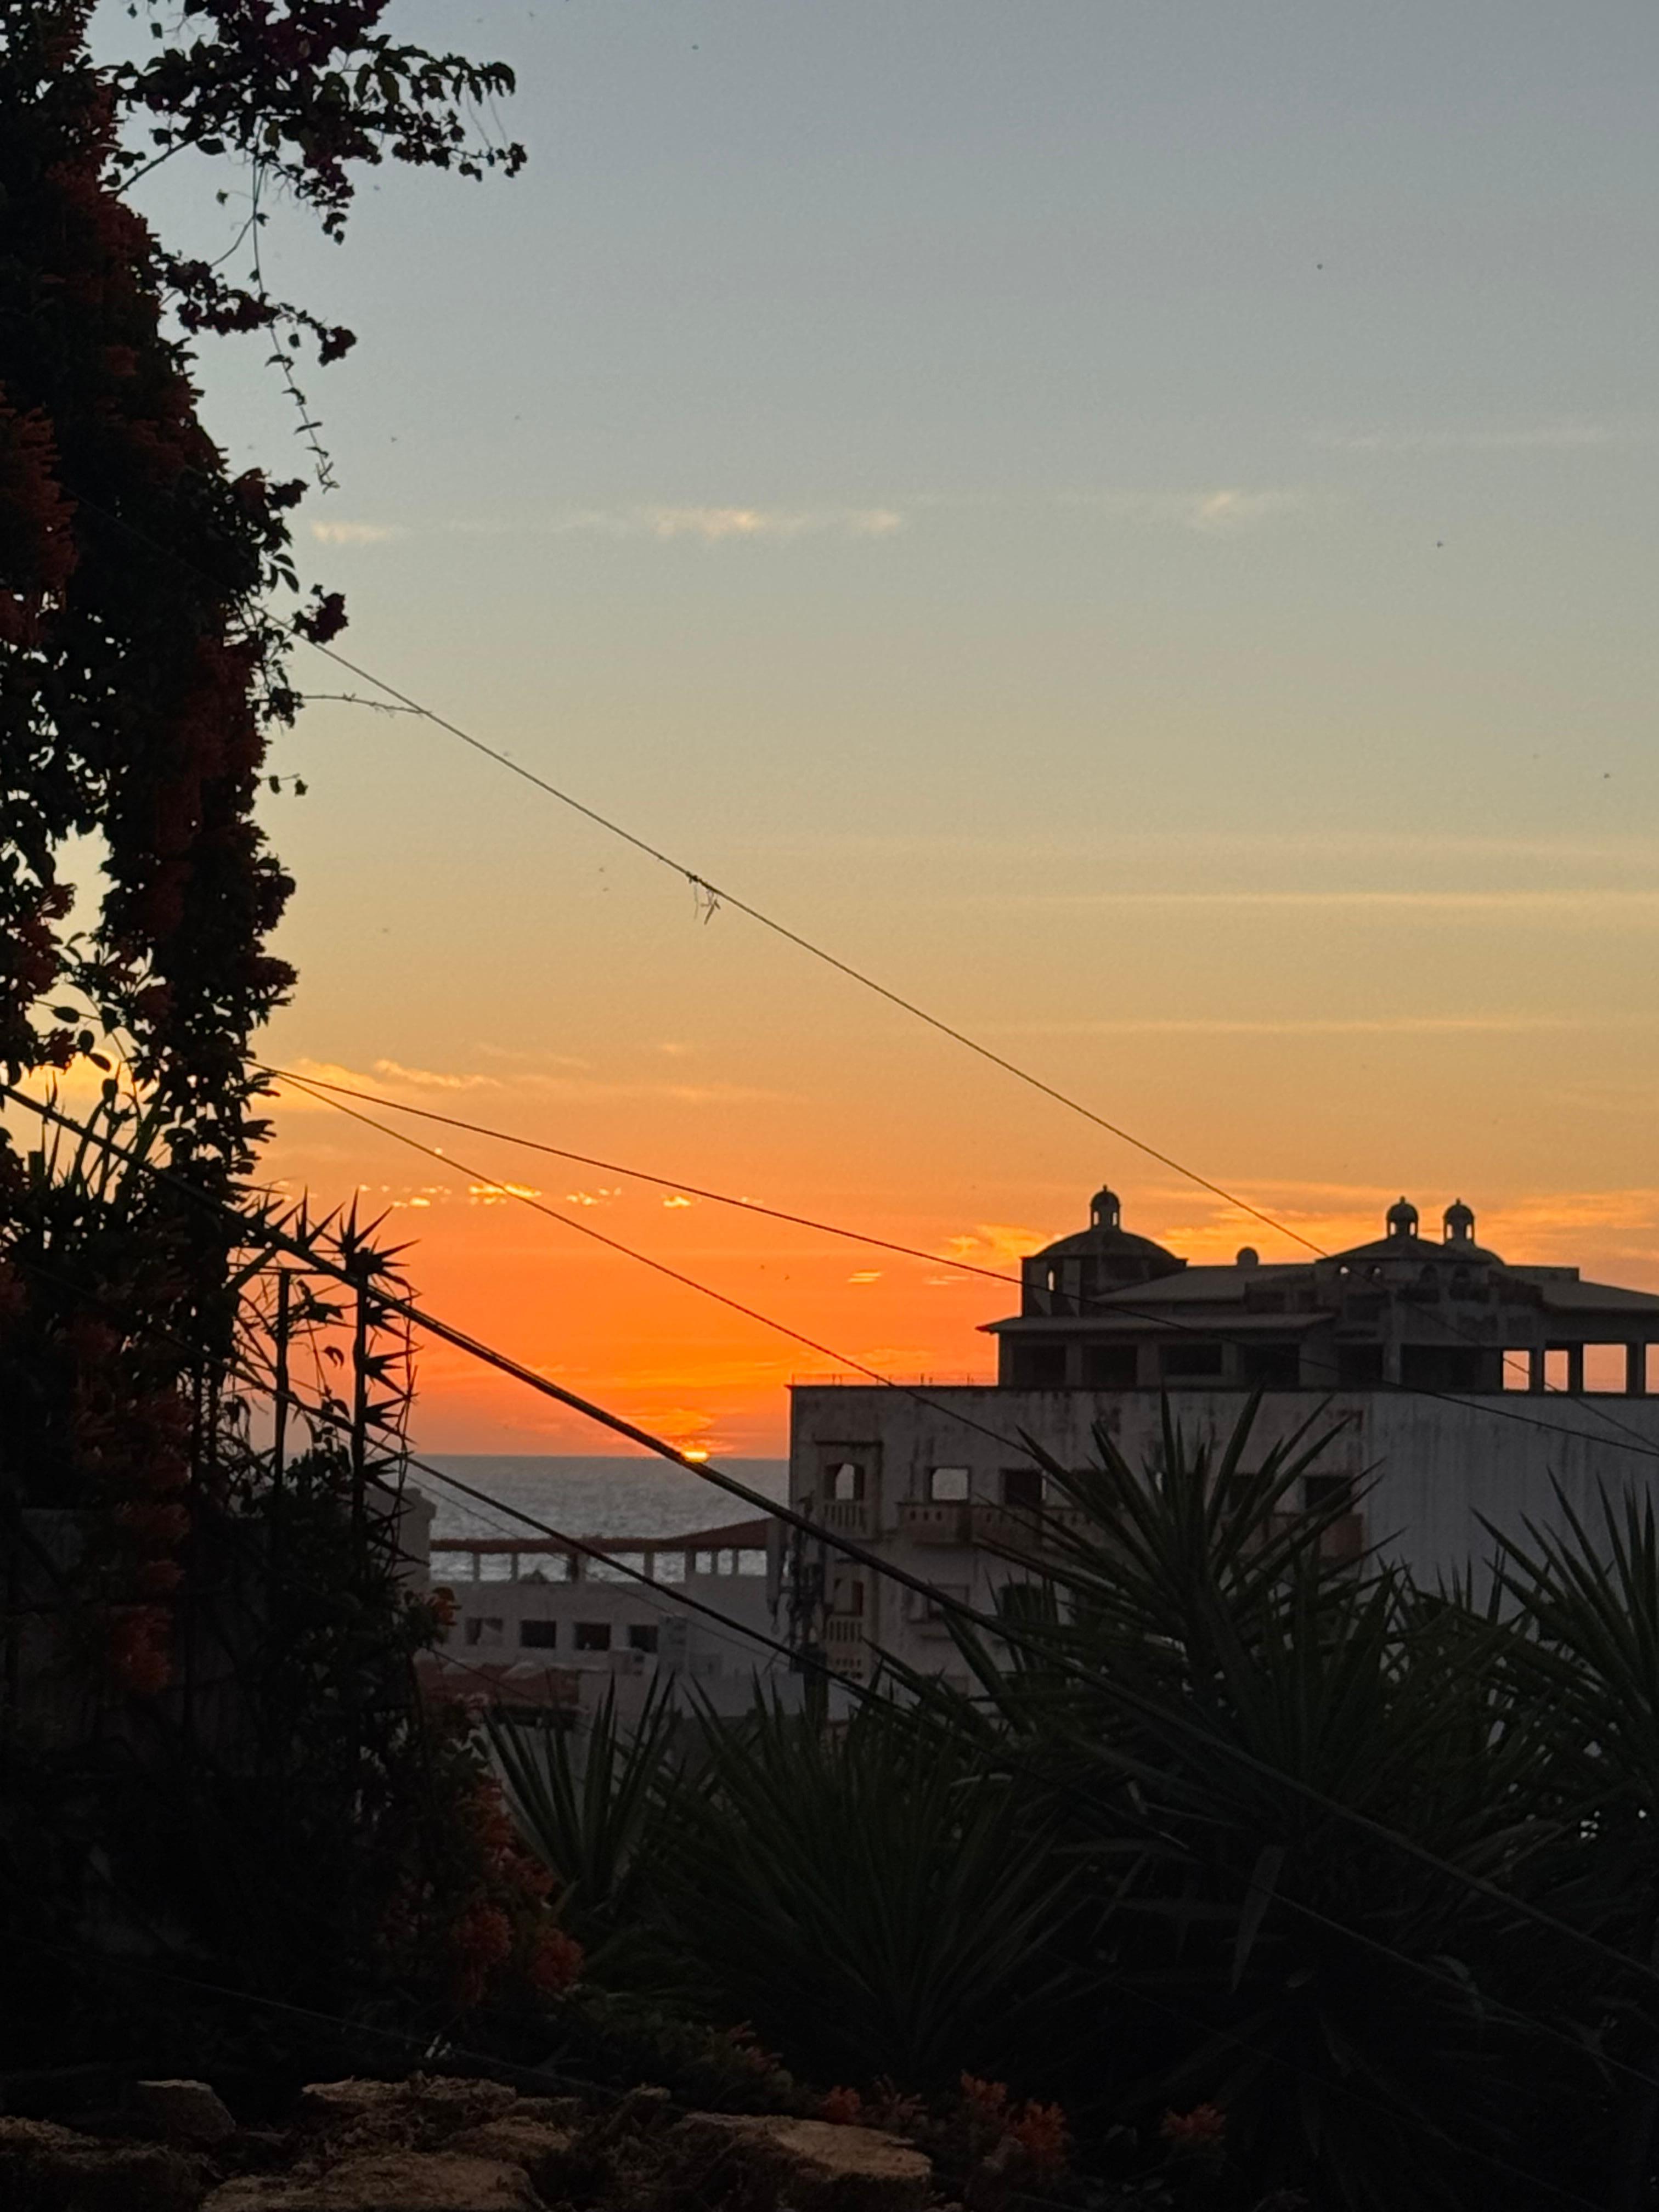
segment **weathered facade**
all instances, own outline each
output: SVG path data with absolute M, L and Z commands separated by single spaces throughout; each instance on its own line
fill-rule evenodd
M 999 1381 L 975 1387 L 797 1384 L 792 1395 L 791 1503 L 890 1561 L 984 1608 L 1016 1569 L 988 1548 L 1043 1514 L 1062 1513 L 1023 1445 L 1029 1435 L 1063 1465 L 1087 1464 L 1100 1422 L 1132 1461 L 1150 1462 L 1158 1449 L 1164 1403 L 1193 1438 L 1223 1439 L 1259 1391 L 1256 1437 L 1261 1449 L 1315 1418 L 1338 1431 L 1303 1504 L 1349 1503 L 1326 1540 L 1339 1554 L 1374 1547 L 1427 1577 L 1486 1558 L 1492 1547 L 1486 1528 L 1559 1521 L 1561 1498 L 1592 1510 L 1597 1492 L 1659 1480 L 1659 1296 L 1583 1280 L 1573 1267 L 1512 1265 L 1476 1243 L 1474 1214 L 1460 1201 L 1446 1209 L 1439 1241 L 1422 1237 L 1417 1212 L 1403 1200 L 1389 1210 L 1384 1237 L 1332 1257 L 1264 1266 L 1248 1248 L 1231 1267 L 1198 1267 L 1123 1228 L 1115 1196 L 1099 1193 L 1087 1228 L 1024 1261 L 1020 1314 L 987 1325 L 998 1345 Z M 920 1666 L 953 1667 L 955 1650 L 938 1609 L 826 1551 L 817 1636 L 832 1663 L 855 1678 L 868 1674 L 877 1646 Z
M 636 1712 L 659 1672 L 690 1687 L 696 1704 L 717 1710 L 746 1710 L 761 1680 L 770 1695 L 794 1696 L 798 1684 L 771 1643 L 780 1633 L 781 1523 L 760 1518 L 677 1536 L 598 1539 L 580 1553 L 552 1538 L 441 1538 L 431 1550 L 431 1582 L 449 1595 L 453 1618 L 443 1644 L 422 1662 L 426 1686 L 435 1694 L 481 1705 L 505 1703 L 574 1717 L 613 1693 L 623 1715 Z

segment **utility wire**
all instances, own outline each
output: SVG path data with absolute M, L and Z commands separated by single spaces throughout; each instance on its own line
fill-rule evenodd
M 899 1392 L 924 1407 L 970 1428 L 1006 1450 L 1019 1452 L 1024 1449 L 1017 1440 L 957 1409 L 941 1404 L 860 1361 L 629 1245 L 507 1183 L 501 1182 L 454 1157 L 314 1090 L 310 1096 L 386 1138 L 474 1178 L 484 1186 L 696 1292 L 710 1298 L 744 1317 L 865 1376 L 872 1383 Z M 310 1088 L 303 1079 L 286 1078 L 302 1091 Z
M 659 1584 L 639 1570 L 628 1569 L 629 1577 L 676 1602 L 708 1614 L 736 1636 L 757 1643 L 789 1660 L 793 1669 L 816 1672 L 845 1690 L 864 1708 L 903 1716 L 904 1709 L 875 1686 L 838 1674 L 815 1651 L 805 1652 L 753 1629 L 730 1614 L 688 1597 L 678 1586 Z M 1311 1921 L 1467 2001 L 1470 1985 L 1458 1977 L 1348 1926 L 1286 1894 L 1276 1893 L 1274 1902 L 1291 1913 Z M 1482 2005 L 1517 2028 L 1566 2047 L 1577 2057 L 1599 2063 L 1650 2088 L 1650 2076 L 1607 2053 L 1591 2053 L 1570 2033 L 1483 1995 Z M 495 1511 L 573 1548 L 592 1550 L 535 1516 L 464 1482 L 411 1454 L 408 1465 Z M 1056 1777 L 1026 1760 L 1004 1754 L 1003 1762 L 1014 1775 L 1042 1787 L 1058 1787 L 1077 1808 L 1091 1814 L 1097 1808 L 1069 1777 Z M 1155 1839 L 1169 1841 L 1131 1802 L 1130 1812 Z M 890 1656 L 872 1644 L 878 1659 Z
M 276 1066 L 261 1066 L 259 1072 L 283 1081 L 306 1085 L 471 1133 L 481 1135 L 605 1173 L 617 1175 L 741 1212 L 840 1238 L 864 1248 L 884 1251 L 1020 1288 L 1019 1276 L 968 1261 L 952 1259 L 869 1232 L 795 1213 L 755 1200 L 561 1147 L 522 1134 L 453 1116 L 308 1073 L 302 1076 Z M 1115 1311 L 1131 1310 L 1115 1304 Z
M 386 1310 L 637 1443 L 889 1582 L 925 1599 L 939 1613 L 1042 1662 L 1065 1678 L 1098 1691 L 1098 1678 L 1043 1645 L 1009 1617 L 990 1614 L 880 1556 L 863 1544 L 750 1487 L 710 1462 L 695 1462 L 659 1436 L 567 1389 L 393 1293 L 375 1290 L 373 1298 Z M 1623 1972 L 1659 1987 L 1659 1972 L 1468 1869 L 1459 1868 L 1387 1823 L 1337 1801 L 1312 1784 L 1117 1682 L 1112 1691 L 1122 1706 L 1150 1723 L 1185 1735 L 1202 1755 L 1225 1759 L 1462 1886 L 1528 1923 L 1568 1940 Z M 0 1084 L 0 1095 L 82 1135 L 245 1230 L 248 1224 L 221 1198 L 9 1085 Z M 264 1225 L 273 1249 L 285 1249 L 321 1272 L 351 1285 L 355 1279 L 343 1265 L 315 1253 L 279 1227 Z
M 741 1643 L 750 1643 L 787 1660 L 792 1670 L 817 1674 L 830 1686 L 837 1685 L 865 1709 L 901 1715 L 903 1709 L 875 1686 L 838 1674 L 817 1650 L 798 1649 L 673 1585 L 660 1583 L 622 1559 L 405 1450 L 402 1464 L 483 1506 L 500 1522 L 515 1521 L 572 1551 L 603 1562 L 625 1579 L 639 1582 L 655 1600 L 707 1616 Z M 1318 1924 L 1458 1996 L 1468 1997 L 1465 1982 L 1317 1911 L 1286 1893 L 1276 1899 L 1281 1908 Z M 1648 2087 L 1649 2077 L 1609 2053 L 1589 2054 L 1578 2039 L 1552 2024 L 1504 2005 L 1487 1995 L 1482 2000 L 1487 2009 L 1522 2031 L 1560 2045 Z M 325 1405 L 311 1406 L 294 1392 L 295 1408 L 307 1420 L 344 1430 L 352 1426 L 347 1415 Z M 499 1702 L 504 1686 L 483 1668 L 446 1650 L 441 1662 L 479 1680 Z M 1056 1778 L 1018 1758 L 1005 1755 L 1002 1761 L 1016 1774 L 1040 1786 L 1055 1787 Z M 1323 2078 L 1246 2039 L 1222 2030 L 1228 2040 L 1312 2080 Z M 1085 1813 L 1094 1813 L 1094 1803 L 1067 1778 L 1058 1778 L 1061 1794 Z M 1520 2172 L 1473 2148 L 1468 2154 L 1511 2172 Z M 1216 2033 L 1213 2025 L 1178 2009 L 1176 2014 Z M 1139 1823 L 1156 1839 L 1170 1841 L 1138 1814 Z M 694 1548 L 698 1531 L 688 1533 L 687 1543 Z M 413 1557 L 398 1547 L 398 1557 L 407 1563 Z M 872 1645 L 878 1659 L 887 1657 L 879 1645 Z M 65 1286 L 87 1295 L 81 1286 L 65 1282 Z M 292 1569 L 281 1570 L 292 1581 Z
M 313 1090 L 312 1096 L 382 1135 L 471 1177 L 505 1197 L 539 1212 L 812 1350 L 1011 1450 L 1024 1451 L 1024 1445 L 971 1416 L 802 1333 L 665 1264 L 454 1157 Z M 1463 1395 L 1420 1386 L 1387 1382 L 1376 1386 L 1386 1393 L 1430 1399 L 1496 1419 L 1510 1420 L 1571 1441 L 1595 1442 L 1582 1431 L 1535 1417 L 1480 1395 Z M 1155 1321 L 1171 1332 L 1212 1339 L 1214 1333 L 1200 1325 L 1123 1305 L 1114 1299 L 1113 1310 L 1127 1316 Z M 1604 1447 L 1659 1461 L 1659 1446 L 1641 1437 L 1639 1432 L 1616 1422 L 1613 1423 L 1632 1441 L 1610 1443 Z M 310 1079 L 289 1075 L 282 1079 L 303 1090 L 310 1088 Z
M 611 817 L 593 808 L 330 647 L 307 638 L 313 648 L 414 713 L 682 878 L 711 907 L 729 906 L 789 944 L 990 1064 L 1229 1205 L 1322 1257 L 1323 1249 L 1294 1229 L 1086 1105 L 737 895 L 684 864 Z

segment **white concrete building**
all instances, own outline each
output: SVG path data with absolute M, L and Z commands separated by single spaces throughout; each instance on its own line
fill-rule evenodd
M 1189 1437 L 1221 1441 L 1261 1389 L 1255 1437 L 1263 1449 L 1318 1413 L 1343 1429 L 1309 1485 L 1308 1504 L 1352 1501 L 1327 1539 L 1339 1554 L 1372 1547 L 1425 1578 L 1490 1554 L 1483 1519 L 1507 1529 L 1559 1521 L 1556 1486 L 1583 1514 L 1599 1492 L 1659 1483 L 1659 1296 L 1581 1280 L 1577 1268 L 1510 1265 L 1474 1243 L 1474 1214 L 1459 1201 L 1446 1209 L 1440 1241 L 1420 1237 L 1416 1211 L 1403 1200 L 1390 1210 L 1383 1238 L 1327 1259 L 1265 1267 L 1247 1247 L 1231 1267 L 1197 1267 L 1122 1228 L 1115 1195 L 1099 1193 L 1087 1228 L 1024 1261 L 1021 1313 L 986 1325 L 999 1349 L 999 1381 L 972 1387 L 801 1383 L 793 1389 L 789 1501 L 799 1510 L 986 1611 L 1016 1569 L 983 1547 L 1030 1530 L 1033 1514 L 1061 1512 L 1020 1441 L 1028 1434 L 1065 1467 L 1091 1463 L 1094 1424 L 1103 1423 L 1132 1463 L 1150 1462 L 1158 1448 L 1164 1402 Z M 823 1547 L 796 1596 L 797 1632 L 844 1674 L 867 1679 L 877 1646 L 921 1668 L 954 1669 L 955 1649 L 935 1607 Z
M 454 1619 L 442 1645 L 422 1663 L 428 1691 L 476 1705 L 506 1704 L 572 1717 L 591 1710 L 613 1686 L 623 1716 L 635 1714 L 659 1670 L 718 1711 L 746 1711 L 760 1682 L 769 1695 L 797 1696 L 799 1678 L 765 1639 L 781 1637 L 779 1524 L 764 1517 L 674 1537 L 592 1539 L 598 1559 L 549 1538 L 440 1538 L 430 1549 L 430 1584 L 448 1593 Z M 725 1617 L 715 1621 L 682 1602 L 688 1596 Z

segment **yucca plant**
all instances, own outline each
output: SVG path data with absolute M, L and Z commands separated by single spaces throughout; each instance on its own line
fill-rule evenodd
M 498 1710 L 487 1717 L 488 1743 L 526 1839 L 556 1880 L 562 1922 L 584 1946 L 591 1973 L 614 1982 L 660 1981 L 665 1976 L 665 1942 L 654 1924 L 663 1854 L 668 1847 L 670 1812 L 684 1783 L 678 1738 L 682 1727 L 670 1683 L 663 1677 L 650 1686 L 635 1725 L 623 1726 L 612 1684 L 585 1726 L 577 1731 L 526 1724 Z
M 799 1717 L 769 1705 L 740 1724 L 708 1723 L 706 1786 L 677 1801 L 674 1886 L 685 1936 L 713 1996 L 814 2079 L 866 2084 L 884 2075 L 916 2090 L 953 2082 L 965 2068 L 1031 2087 L 1052 2072 L 1079 2021 L 1080 1983 L 1063 1942 L 1082 1906 L 1074 1867 L 1057 1844 L 1054 1812 L 1031 1809 L 1024 1793 L 966 1744 L 916 1727 L 901 1712 L 865 1709 L 842 1730 L 820 1734 Z
M 1551 1844 L 1529 1869 L 1528 1894 L 1588 1940 L 1561 1953 L 1552 1992 L 1557 2008 L 1618 2066 L 1611 2099 L 1611 2203 L 1620 2211 L 1651 2203 L 1659 2158 L 1659 1520 L 1650 1495 L 1599 1496 L 1587 1516 L 1558 1488 L 1559 1529 L 1526 1523 L 1524 1538 L 1502 1540 L 1498 1580 L 1523 1629 L 1505 1648 L 1504 1669 L 1515 1703 L 1532 1717 L 1540 1751 L 1534 1784 L 1540 1817 L 1550 1822 Z M 1609 1953 L 1631 1961 L 1622 1972 Z
M 1504 1722 L 1489 1661 L 1505 1629 L 1450 1601 L 1428 1608 L 1397 1572 L 1369 1559 L 1338 1567 L 1322 1556 L 1322 1536 L 1348 1501 L 1304 1512 L 1286 1510 L 1305 1474 L 1318 1468 L 1334 1431 L 1316 1423 L 1258 1453 L 1251 1409 L 1218 1449 L 1193 1445 L 1168 1419 L 1156 1465 L 1135 1468 L 1102 1430 L 1097 1466 L 1079 1473 L 1033 1453 L 1075 1515 L 1046 1545 L 1040 1590 L 1018 1594 L 1009 1644 L 957 1630 L 981 1691 L 961 1729 L 981 1743 L 994 1714 L 1010 1781 L 1041 1771 L 1074 1849 L 1093 1850 L 1115 1908 L 1098 1916 L 1098 1968 L 1115 2002 L 1100 2012 L 1102 2117 L 1157 2101 L 1222 2103 L 1241 2184 L 1311 2189 L 1318 2202 L 1378 2212 L 1468 2203 L 1488 2160 L 1524 2167 L 1525 2103 L 1509 2092 L 1538 2053 L 1485 2002 L 1486 1982 L 1516 1923 L 1482 1885 L 1504 1881 L 1537 1838 L 1524 1816 L 1527 1747 Z M 948 1726 L 951 1700 L 934 1691 L 926 1703 L 933 1726 Z

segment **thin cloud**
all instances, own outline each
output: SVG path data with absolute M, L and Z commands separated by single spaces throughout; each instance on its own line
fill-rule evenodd
M 1223 486 L 1206 490 L 1109 489 L 1062 495 L 1059 505 L 1168 526 L 1183 527 L 1206 535 L 1230 535 L 1304 507 L 1306 495 L 1296 489 Z
M 1219 1036 L 1522 1034 L 1652 1027 L 1656 1018 L 1495 1014 L 1484 1016 L 1254 1019 L 1163 1018 L 1120 1020 L 1042 1023 L 997 1025 L 994 1033 L 1005 1036 L 1080 1036 L 1126 1035 Z
M 699 1085 L 659 1081 L 611 1081 L 579 1074 L 548 1073 L 530 1066 L 503 1076 L 478 1073 L 451 1073 L 410 1067 L 390 1059 L 378 1059 L 365 1071 L 300 1055 L 290 1070 L 295 1079 L 371 1091 L 453 1094 L 479 1091 L 569 1099 L 659 1098 L 689 1105 L 791 1102 L 794 1094 L 762 1087 L 714 1081 Z M 323 1111 L 325 1099 L 277 1079 L 272 1095 L 285 1113 Z
M 977 1264 L 1004 1265 L 1042 1249 L 1054 1240 L 1053 1232 L 1012 1224 L 980 1223 L 973 1231 L 944 1239 L 945 1255 L 960 1261 L 973 1261 Z
M 1631 436 L 1604 422 L 1569 420 L 1554 422 L 1432 430 L 1407 428 L 1327 431 L 1314 434 L 1312 442 L 1324 447 L 1346 452 L 1431 454 L 1458 451 L 1480 452 L 1571 450 L 1603 447 Z
M 872 541 L 892 537 L 905 528 L 906 515 L 894 507 L 832 506 L 796 508 L 730 505 L 653 503 L 616 507 L 565 508 L 543 519 L 521 522 L 508 520 L 460 521 L 447 526 L 453 532 L 471 536 L 501 536 L 526 533 L 557 536 L 590 535 L 668 543 L 682 539 L 709 544 L 763 541 L 786 543 L 814 537 Z
M 1008 907 L 1026 906 L 1085 908 L 1142 907 L 1208 908 L 1245 908 L 1317 910 L 1348 909 L 1506 915 L 1607 915 L 1626 926 L 1659 916 L 1659 890 L 1583 888 L 1580 889 L 1470 891 L 1350 890 L 1146 890 L 969 894 L 962 899 L 938 902 Z
M 338 545 L 371 545 L 398 541 L 407 534 L 403 526 L 368 521 L 320 520 L 312 521 L 310 527 L 313 539 L 321 544 Z
M 1249 491 L 1229 487 L 1207 494 L 1198 501 L 1185 518 L 1190 528 L 1207 533 L 1231 533 L 1272 516 L 1296 509 L 1303 504 L 1300 494 L 1281 490 Z
M 904 526 L 901 514 L 889 507 L 790 510 L 729 506 L 664 506 L 584 519 L 572 526 L 607 528 L 620 535 L 647 535 L 662 543 L 686 538 L 709 544 L 746 540 L 787 541 L 817 536 L 872 538 L 890 536 Z

